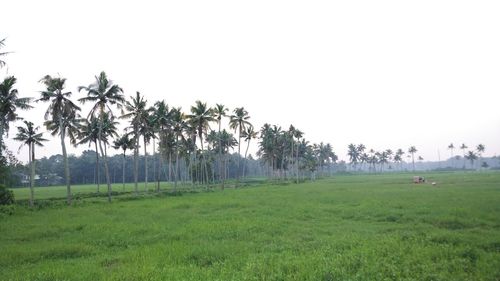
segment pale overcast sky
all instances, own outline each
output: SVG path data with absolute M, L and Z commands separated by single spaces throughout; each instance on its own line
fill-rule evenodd
M 445 147 L 452 141 L 456 146 L 463 142 L 470 146 L 486 144 L 486 156 L 500 152 L 500 1 L 270 1 L 39 1 L 3 0 L 0 4 L 0 38 L 7 37 L 5 51 L 15 51 L 5 58 L 9 66 L 0 70 L 0 79 L 8 73 L 17 77 L 20 95 L 37 97 L 43 88 L 37 81 L 46 74 L 66 76 L 68 89 L 74 92 L 74 99 L 84 96 L 75 87 L 93 82 L 94 76 L 103 70 L 131 96 L 138 90 L 150 101 L 165 99 L 170 105 L 182 106 L 185 111 L 198 99 L 210 104 L 223 103 L 231 108 L 243 106 L 249 111 L 253 124 L 259 128 L 266 122 L 287 127 L 292 123 L 301 130 L 311 142 L 330 142 L 341 159 L 346 159 L 346 148 L 349 143 L 362 143 L 373 149 L 406 149 L 414 144 L 426 160 L 437 160 L 438 148 L 442 159 L 450 155 Z M 41 126 L 47 104 L 38 104 L 35 109 L 20 115 Z M 59 142 L 52 138 L 43 150 L 38 149 L 38 157 L 61 153 Z M 16 153 L 20 144 L 8 139 L 8 147 Z M 77 154 L 86 147 L 71 148 L 68 152 Z M 25 162 L 28 153 L 26 148 L 18 155 Z M 12 125 L 10 139 L 16 133 Z

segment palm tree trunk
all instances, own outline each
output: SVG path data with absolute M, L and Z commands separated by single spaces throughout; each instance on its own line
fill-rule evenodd
M 248 140 L 247 147 L 245 153 L 245 155 L 243 163 L 243 170 L 242 172 L 243 176 L 243 180 L 245 177 L 245 172 L 247 159 L 248 149 L 249 151 L 250 140 Z
M 135 139 L 134 156 L 134 188 L 136 196 L 138 195 L 138 158 L 139 142 L 139 138 L 138 133 L 137 126 L 134 126 Z
M 413 172 L 415 172 L 415 164 L 414 159 L 414 155 L 412 152 L 412 160 Z
M 108 202 L 111 202 L 111 190 L 112 192 L 111 186 L 109 170 L 106 153 L 105 152 L 103 148 L 102 143 L 101 141 L 98 141 L 99 147 L 104 160 L 105 172 L 106 180 L 108 195 Z
M 296 153 L 296 183 L 299 183 L 299 150 L 297 146 Z
M 153 179 L 155 182 L 156 176 L 156 153 L 155 142 L 155 138 L 153 134 L 153 141 L 152 139 L 153 143 Z M 157 189 L 159 188 L 155 187 L 156 190 L 159 190 Z
M 176 161 L 175 166 L 176 164 L 175 168 L 174 183 L 174 192 L 176 192 L 177 188 L 178 173 L 179 165 L 179 153 L 180 152 L 176 151 Z
M 241 172 L 240 168 L 241 156 L 241 149 L 240 151 L 241 143 L 241 125 L 240 127 L 239 133 L 238 150 L 238 156 L 237 173 L 237 180 L 236 187 L 238 187 L 240 179 Z
M 3 150 L 3 142 L 4 128 L 3 126 L 4 122 L 2 118 L 0 121 L 0 158 L 1 158 L 3 154 L 1 153 L 3 153 L 2 148 Z
M 147 145 L 146 138 L 144 138 L 144 152 L 145 174 L 145 192 L 148 192 L 148 170 L 147 153 Z
M 62 149 L 64 165 L 66 181 L 67 197 L 67 204 L 70 205 L 72 200 L 71 188 L 70 183 L 70 174 L 69 165 L 68 161 L 66 148 L 64 138 L 65 140 L 65 134 L 63 125 L 62 116 L 60 116 L 59 119 L 59 126 L 60 138 Z
M 97 186 L 97 193 L 100 193 L 100 172 L 99 157 L 99 153 L 97 145 L 97 139 L 95 142 L 96 161 L 96 168 Z
M 173 153 L 169 152 L 169 168 L 168 181 L 171 182 L 172 180 L 172 154 Z
M 30 207 L 33 207 L 34 205 L 34 186 L 35 168 L 34 157 L 35 153 L 34 151 L 35 147 L 34 143 L 30 143 L 29 146 L 29 151 L 30 155 L 29 156 L 29 160 L 31 168 L 30 181 Z
M 123 153 L 122 170 L 122 188 L 124 192 L 125 190 L 125 167 L 126 155 L 126 151 L 125 149 Z
M 222 162 L 223 162 L 222 158 L 222 154 L 221 137 L 221 120 L 219 120 L 218 123 L 218 135 L 219 153 L 219 182 L 221 182 L 222 176 L 222 169 L 223 167 Z

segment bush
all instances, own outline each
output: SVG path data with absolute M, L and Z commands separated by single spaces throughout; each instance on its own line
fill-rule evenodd
M 0 185 L 0 205 L 9 205 L 14 203 L 14 196 L 13 192 L 2 185 Z

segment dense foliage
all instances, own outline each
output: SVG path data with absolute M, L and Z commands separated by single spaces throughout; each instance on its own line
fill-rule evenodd
M 9 205 L 14 203 L 14 192 L 8 189 L 3 185 L 0 184 L 0 205 Z

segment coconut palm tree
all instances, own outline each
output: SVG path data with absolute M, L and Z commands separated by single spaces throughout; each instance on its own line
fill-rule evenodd
M 158 133 L 159 140 L 158 145 L 160 148 L 162 143 L 165 145 L 169 145 L 171 142 L 167 141 L 171 134 L 172 116 L 172 112 L 168 106 L 165 101 L 160 101 L 155 103 L 156 110 L 153 111 L 151 118 L 152 123 L 155 129 Z M 156 188 L 158 193 L 160 190 L 160 184 L 161 172 L 163 168 L 163 158 L 160 153 L 160 158 L 158 162 L 158 172 L 156 176 L 157 187 Z M 167 152 L 171 152 L 171 148 L 169 147 Z M 155 148 L 152 149 L 156 152 Z
M 130 119 L 131 124 L 134 143 L 134 189 L 137 196 L 138 192 L 138 161 L 139 147 L 140 129 L 142 125 L 146 122 L 147 118 L 147 102 L 142 95 L 137 91 L 135 97 L 131 96 L 130 101 L 126 101 L 124 105 L 125 110 L 129 113 L 122 114 L 121 118 Z
M 203 164 L 202 173 L 202 180 L 204 172 L 206 179 L 207 184 L 208 182 L 208 177 L 206 164 L 205 159 L 203 141 L 203 136 L 207 134 L 207 130 L 209 129 L 209 122 L 215 121 L 212 111 L 207 105 L 207 104 L 200 101 L 196 101 L 196 105 L 191 107 L 191 114 L 187 116 L 189 118 L 190 122 L 194 127 L 200 140 L 202 159 L 202 166 Z
M 477 154 L 481 164 L 482 161 L 482 154 L 484 153 L 485 149 L 485 145 L 481 144 L 478 144 L 476 148 Z
M 453 160 L 454 156 L 453 152 L 454 148 L 455 148 L 453 143 L 450 143 L 447 148 L 450 150 L 451 155 L 452 167 L 453 165 Z
M 360 155 L 359 151 L 355 145 L 351 143 L 351 144 L 348 145 L 348 155 L 351 163 L 351 167 L 355 168 L 354 169 L 355 171 L 357 163 L 359 160 L 359 155 Z
M 466 156 L 466 152 L 465 150 L 469 147 L 463 143 L 462 144 L 460 147 L 461 151 L 462 149 L 464 159 L 463 168 L 465 170 L 466 159 L 465 154 Z
M 153 119 L 153 118 L 150 113 L 151 113 L 152 108 L 148 108 L 145 112 L 145 118 L 143 122 L 140 126 L 139 129 L 140 135 L 144 136 L 143 137 L 144 149 L 144 155 L 145 177 L 145 191 L 148 192 L 148 158 L 147 147 L 149 143 L 150 145 L 151 140 L 155 138 Z
M 250 122 L 248 121 L 250 117 L 248 113 L 244 108 L 245 107 L 242 107 L 234 109 L 233 113 L 230 117 L 230 122 L 229 124 L 231 129 L 235 130 L 235 132 L 238 131 L 238 162 L 237 166 L 238 172 L 237 171 L 238 179 L 238 184 L 239 182 L 240 177 L 241 169 L 240 171 L 241 153 L 241 140 L 243 132 L 244 131 L 246 127 L 251 126 Z
M 95 164 L 96 164 L 95 172 L 96 170 L 97 192 L 98 194 L 100 191 L 100 170 L 99 159 L 98 140 L 99 122 L 97 118 L 93 118 L 87 119 L 83 121 L 79 130 L 78 136 L 79 142 L 76 144 L 83 144 L 88 143 L 90 147 L 93 143 L 95 146 L 96 160 Z
M 222 190 L 224 190 L 225 184 L 225 180 L 227 177 L 227 155 L 229 152 L 229 150 L 234 148 L 237 144 L 237 142 L 233 134 L 229 133 L 224 129 L 225 130 L 222 130 L 219 137 L 218 138 L 220 141 L 220 145 L 222 146 L 223 160 L 223 172 L 224 170 L 222 177 Z
M 412 159 L 413 172 L 415 172 L 415 165 L 414 158 L 414 154 L 418 151 L 415 146 L 411 146 L 408 151 L 411 155 Z
M 126 151 L 134 148 L 134 139 L 133 139 L 128 136 L 130 135 L 125 132 L 122 136 L 115 140 L 114 143 L 113 147 L 116 149 L 120 149 L 123 151 L 122 166 L 122 186 L 123 192 L 125 189 L 125 179 Z
M 78 87 L 78 91 L 86 91 L 87 96 L 78 100 L 83 104 L 90 102 L 94 103 L 87 118 L 93 117 L 99 119 L 98 138 L 98 142 L 101 154 L 104 160 L 106 179 L 108 191 L 108 201 L 111 202 L 111 184 L 108 163 L 106 155 L 102 145 L 104 137 L 103 131 L 104 115 L 105 113 L 109 114 L 109 119 L 113 118 L 113 114 L 111 106 L 115 106 L 120 109 L 125 99 L 124 97 L 122 88 L 115 84 L 109 79 L 103 70 L 98 76 L 95 76 L 95 82 L 87 86 L 82 86 Z
M 258 132 L 255 131 L 253 127 L 254 126 L 249 126 L 244 130 L 243 135 L 244 140 L 247 142 L 247 147 L 245 153 L 244 161 L 243 166 L 243 178 L 245 178 L 246 159 L 247 157 L 250 144 L 251 140 L 257 138 L 258 136 Z
M 216 104 L 212 111 L 213 111 L 213 116 L 216 121 L 217 119 L 218 127 L 218 133 L 217 135 L 220 139 L 221 135 L 221 126 L 222 118 L 227 116 L 227 112 L 230 110 L 221 104 Z M 219 138 L 218 142 L 219 142 L 218 146 L 219 152 L 218 150 L 219 168 L 219 182 L 221 181 L 222 175 L 222 167 L 223 169 L 222 160 L 222 148 L 221 141 Z
M 75 124 L 79 118 L 78 112 L 80 108 L 70 100 L 72 92 L 64 92 L 66 79 L 53 77 L 46 75 L 39 81 L 45 85 L 46 89 L 41 92 L 41 97 L 36 101 L 50 102 L 47 110 L 45 114 L 46 125 L 54 134 L 59 134 L 62 150 L 64 163 L 67 192 L 67 203 L 71 204 L 72 197 L 71 199 L 70 173 L 65 141 L 67 133 L 73 143 L 74 143 L 77 128 L 73 133 L 73 128 L 67 127 L 72 125 L 79 126 Z
M 8 135 L 9 127 L 9 123 L 20 119 L 17 113 L 17 109 L 21 109 L 26 110 L 33 107 L 29 104 L 31 102 L 32 98 L 19 98 L 17 89 L 14 89 L 14 86 L 17 80 L 14 76 L 9 76 L 4 79 L 2 83 L 0 83 L 0 157 L 2 156 L 3 144 L 4 146 L 3 137 L 4 135 Z
M 32 122 L 24 121 L 25 127 L 17 127 L 18 131 L 17 135 L 14 139 L 23 143 L 20 148 L 26 144 L 29 148 L 29 164 L 31 168 L 30 179 L 30 200 L 29 202 L 31 208 L 34 204 L 34 197 L 35 175 L 35 146 L 43 146 L 42 142 L 46 141 L 48 140 L 43 138 L 43 133 L 37 133 L 39 127 L 35 127 Z
M 470 161 L 471 165 L 472 170 L 474 166 L 474 161 L 478 159 L 478 158 L 477 154 L 473 151 L 468 151 L 468 153 L 466 154 L 464 158 Z
M 295 153 L 296 155 L 295 159 L 296 177 L 296 183 L 299 183 L 299 159 L 299 148 L 300 140 L 303 136 L 303 132 L 295 128 L 293 133 L 292 136 L 292 137 L 296 139 L 297 143 L 297 147 Z

